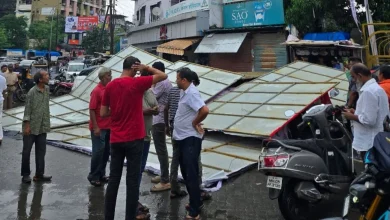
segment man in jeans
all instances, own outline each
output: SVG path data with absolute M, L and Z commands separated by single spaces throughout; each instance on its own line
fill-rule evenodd
M 131 56 L 124 60 L 123 67 L 123 71 L 121 77 L 115 79 L 107 85 L 104 93 L 100 115 L 103 117 L 111 116 L 111 132 L 110 136 L 111 150 L 110 176 L 105 197 L 105 220 L 113 220 L 115 216 L 116 199 L 121 178 L 125 157 L 127 161 L 126 190 L 126 220 L 143 219 L 148 219 L 151 215 L 143 213 L 137 214 L 137 210 L 139 195 L 139 182 L 141 166 L 141 162 L 145 133 L 143 113 L 143 94 L 153 85 L 168 78 L 166 74 L 154 68 L 140 64 L 139 59 Z M 135 77 L 138 71 L 142 72 L 147 71 L 153 76 Z
M 50 181 L 52 177 L 44 175 L 45 167 L 46 141 L 47 134 L 50 130 L 50 120 L 49 97 L 49 88 L 47 85 L 49 81 L 49 74 L 44 71 L 38 71 L 34 76 L 34 80 L 36 84 L 27 94 L 22 127 L 23 133 L 23 141 L 22 162 L 21 173 L 23 183 L 31 183 L 30 173 L 31 175 L 30 164 L 30 158 L 32 146 L 35 144 L 36 169 L 36 173 L 34 177 L 34 181 Z
M 109 144 L 110 136 L 110 117 L 104 118 L 100 118 L 100 111 L 102 100 L 106 85 L 111 81 L 112 77 L 110 69 L 103 67 L 99 71 L 98 75 L 100 82 L 94 89 L 91 93 L 89 108 L 90 118 L 89 127 L 91 132 L 92 148 L 91 167 L 88 179 L 92 185 L 97 186 L 101 186 L 103 182 L 107 182 L 109 178 L 105 176 L 107 162 L 109 158 L 110 148 L 110 142 Z
M 172 87 L 168 95 L 168 99 L 166 107 L 164 113 L 164 118 L 166 129 L 166 134 L 171 137 L 173 132 L 174 126 L 174 119 L 177 111 L 180 98 L 180 88 L 176 87 Z M 171 199 L 178 198 L 182 197 L 187 195 L 187 191 L 181 190 L 178 180 L 178 175 L 179 163 L 180 151 L 177 145 L 177 142 L 172 138 L 173 155 L 172 158 L 170 170 L 171 193 L 170 197 Z M 204 191 L 202 191 L 201 196 L 201 200 L 203 201 L 211 199 L 211 195 Z M 199 182 L 202 183 L 202 169 L 201 158 L 199 155 Z M 199 79 L 196 74 L 197 73 L 192 72 L 196 78 L 191 82 L 197 87 L 200 83 Z M 187 68 L 183 68 L 180 70 L 189 69 Z
M 160 165 L 161 177 L 156 177 L 152 179 L 152 183 L 158 183 L 152 187 L 151 192 L 158 192 L 167 190 L 171 189 L 169 177 L 169 160 L 166 142 L 165 126 L 164 119 L 164 111 L 167 101 L 168 94 L 172 86 L 171 82 L 167 79 L 154 85 L 152 88 L 158 102 L 159 114 L 153 117 L 152 135 L 156 151 L 159 161 Z M 161 62 L 157 62 L 153 64 L 153 67 L 165 73 L 165 65 Z
M 180 149 L 180 158 L 179 158 L 181 170 L 189 195 L 190 202 L 186 219 L 199 219 L 200 209 L 202 205 L 201 198 L 200 184 L 198 176 L 199 176 L 199 169 L 198 162 L 201 150 L 201 145 L 204 132 L 201 123 L 207 116 L 209 112 L 207 107 L 202 99 L 200 94 L 192 82 L 194 81 L 194 74 L 188 69 L 183 69 L 178 71 L 177 76 L 176 83 L 181 90 L 180 98 L 177 112 L 174 121 L 173 139 L 175 139 Z

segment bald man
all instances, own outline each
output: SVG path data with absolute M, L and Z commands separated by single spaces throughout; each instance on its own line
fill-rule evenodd
M 372 77 L 371 71 L 364 65 L 359 63 L 352 66 L 351 71 L 351 78 L 355 81 L 358 88 L 360 87 L 359 94 L 359 98 L 356 105 L 356 110 L 351 108 L 347 110 L 343 113 L 346 118 L 352 121 L 353 125 L 354 138 L 352 145 L 354 149 L 360 152 L 362 159 L 364 160 L 365 153 L 373 146 L 374 138 L 379 132 L 383 132 L 383 126 L 386 116 L 389 115 L 389 105 L 387 96 L 385 92 Z

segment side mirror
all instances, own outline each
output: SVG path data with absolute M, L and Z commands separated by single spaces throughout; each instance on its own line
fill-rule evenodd
M 73 76 L 76 77 L 78 75 L 75 73 L 73 73 Z
M 332 88 L 328 93 L 329 97 L 332 98 L 333 98 L 339 95 L 340 92 L 339 91 L 337 88 Z

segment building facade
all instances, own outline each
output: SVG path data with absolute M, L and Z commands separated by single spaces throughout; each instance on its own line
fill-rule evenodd
M 91 16 L 104 15 L 106 7 L 106 0 L 40 0 L 36 1 L 32 1 L 31 14 L 31 21 L 40 20 L 45 20 L 51 13 L 56 14 L 56 13 L 60 14 L 64 16 Z
M 135 0 L 135 8 L 133 20 L 136 26 L 131 28 L 128 37 L 128 43 L 135 46 L 174 62 L 178 60 L 185 60 L 226 70 L 241 72 L 266 72 L 282 66 L 287 63 L 286 47 L 282 43 L 286 40 L 283 0 L 254 0 L 250 1 L 234 0 Z
M 26 18 L 27 20 L 27 25 L 29 26 L 31 23 L 31 16 L 32 4 L 32 0 L 19 0 L 17 1 L 16 2 L 16 8 L 15 13 L 17 17 L 22 17 L 22 16 Z

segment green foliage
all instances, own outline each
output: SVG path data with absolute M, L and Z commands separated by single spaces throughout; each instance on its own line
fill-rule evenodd
M 350 0 L 284 0 L 286 22 L 290 24 L 294 24 L 301 33 L 302 35 L 309 32 L 323 32 L 344 31 L 349 32 L 352 28 L 356 28 L 355 22 L 353 19 L 350 7 Z M 369 0 L 370 8 L 373 14 L 373 21 L 382 22 L 390 21 L 390 0 Z M 366 23 L 366 19 L 365 12 L 361 10 L 358 10 L 358 18 L 361 23 Z M 364 4 L 364 0 L 356 0 L 358 9 Z
M 92 54 L 95 52 L 99 52 L 103 51 L 103 49 L 108 47 L 109 45 L 109 34 L 107 30 L 104 30 L 102 35 L 102 30 L 96 27 L 91 30 L 86 32 L 86 36 L 84 36 L 82 41 L 82 45 L 86 50 L 87 54 Z
M 57 23 L 57 16 L 52 16 L 54 17 L 48 17 L 46 21 L 39 21 L 33 22 L 30 26 L 29 30 L 28 35 L 30 39 L 34 39 L 36 44 L 35 49 L 43 50 L 43 49 L 47 50 L 50 46 L 50 38 L 51 40 L 51 49 L 53 50 L 56 46 L 56 33 L 58 34 L 58 38 L 59 42 L 61 42 L 65 35 L 64 31 L 65 27 L 65 21 L 64 17 L 60 16 L 59 15 L 58 22 L 58 26 Z
M 27 45 L 27 19 L 24 17 L 17 17 L 13 14 L 9 14 L 4 16 L 0 18 L 0 23 L 2 26 L 6 36 L 10 48 L 17 48 L 26 49 Z
M 0 49 L 7 48 L 11 45 L 9 44 L 5 30 L 1 25 L 0 27 Z

